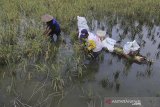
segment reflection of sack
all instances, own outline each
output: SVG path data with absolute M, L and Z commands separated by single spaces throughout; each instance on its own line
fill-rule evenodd
M 77 17 L 78 22 L 77 22 L 79 33 L 79 37 L 80 35 L 80 33 L 82 29 L 87 29 L 85 30 L 89 31 L 89 26 L 88 28 L 87 22 L 85 18 L 86 17 L 82 17 L 78 16 Z
M 116 40 L 112 39 L 108 37 L 102 41 L 103 47 L 107 48 L 110 52 L 113 52 L 114 48 L 115 43 L 116 45 Z
M 124 45 L 123 50 L 125 54 L 133 53 L 139 49 L 140 47 L 136 41 L 135 39 L 133 42 L 128 42 Z

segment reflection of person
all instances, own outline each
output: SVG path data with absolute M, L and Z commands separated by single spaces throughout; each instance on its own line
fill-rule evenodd
M 52 41 L 54 41 L 54 38 L 52 38 L 56 35 L 57 36 L 57 40 L 58 40 L 61 32 L 60 26 L 58 22 L 57 23 L 56 19 L 53 18 L 53 16 L 46 14 L 41 17 L 42 21 L 46 23 L 47 25 L 46 29 L 44 33 L 44 35 L 50 36 Z
M 90 54 L 93 59 L 97 58 L 97 57 L 100 53 L 103 47 L 101 41 L 99 37 L 90 32 L 89 33 L 86 29 L 82 29 L 84 30 L 81 30 L 80 39 L 81 43 L 87 43 L 87 50 L 88 50 Z

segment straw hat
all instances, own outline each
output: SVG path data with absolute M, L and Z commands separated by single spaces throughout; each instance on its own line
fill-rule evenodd
M 101 37 L 105 37 L 106 33 L 106 31 L 101 30 L 97 30 L 96 33 L 97 36 Z
M 53 18 L 54 17 L 48 14 L 46 14 L 42 16 L 41 19 L 43 22 L 48 22 L 52 20 Z

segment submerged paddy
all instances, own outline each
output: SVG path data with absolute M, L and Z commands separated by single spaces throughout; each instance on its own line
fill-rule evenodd
M 159 69 L 160 62 L 159 58 L 160 52 L 160 42 L 159 9 L 160 4 L 159 0 L 111 0 L 65 0 L 53 0 L 47 1 L 43 0 L 35 1 L 29 0 L 22 2 L 19 0 L 15 1 L 11 0 L 0 0 L 0 7 L 1 10 L 0 15 L 0 61 L 0 106 L 5 107 L 18 106 L 44 107 L 70 107 L 74 106 L 85 107 L 95 107 L 96 104 L 103 105 L 103 98 L 109 96 L 136 96 L 151 97 L 160 96 L 159 87 L 160 80 L 159 78 L 160 74 Z M 75 35 L 77 24 L 76 16 L 86 16 L 89 26 L 93 32 L 98 28 L 106 30 L 108 35 L 114 39 L 121 42 L 119 43 L 122 45 L 127 42 L 136 39 L 141 46 L 141 54 L 155 61 L 152 66 L 146 65 L 141 65 L 134 63 L 130 63 L 126 60 L 115 55 L 103 52 L 98 60 L 84 66 L 84 59 L 83 54 L 79 49 Z M 61 24 L 63 32 L 62 36 L 65 41 L 55 46 L 55 44 L 51 44 L 48 39 L 42 35 L 44 27 L 40 20 L 40 16 L 46 13 L 52 14 Z

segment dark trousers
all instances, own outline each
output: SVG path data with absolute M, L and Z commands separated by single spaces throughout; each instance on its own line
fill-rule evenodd
M 92 59 L 96 59 L 98 57 L 101 52 L 102 51 L 97 51 L 99 52 L 91 52 L 89 53 L 89 57 Z
M 61 33 L 60 35 L 60 31 L 55 33 L 50 34 L 51 42 L 55 42 L 55 43 L 59 41 Z

